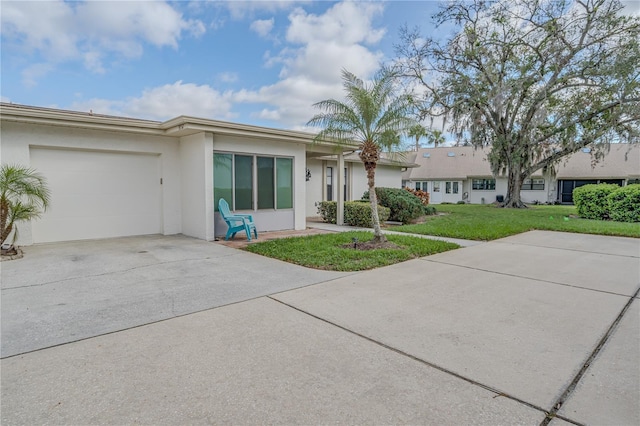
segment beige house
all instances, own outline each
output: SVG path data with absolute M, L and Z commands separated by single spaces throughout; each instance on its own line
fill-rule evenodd
M 430 193 L 431 203 L 436 204 L 446 202 L 455 203 L 461 201 L 476 204 L 491 203 L 506 195 L 507 187 L 507 179 L 503 176 L 493 176 L 486 155 L 486 151 L 467 146 L 451 147 L 425 148 L 409 153 L 406 161 L 416 163 L 419 167 L 407 169 L 403 174 L 403 186 L 424 190 Z M 640 145 L 612 144 L 609 152 L 602 161 L 592 165 L 593 158 L 589 148 L 576 152 L 557 166 L 555 176 L 551 173 L 535 172 L 531 178 L 526 180 L 521 191 L 522 200 L 527 203 L 538 202 L 553 202 L 572 203 L 572 189 L 590 183 L 614 183 L 620 185 L 639 182 L 640 176 Z
M 225 234 L 227 227 L 217 212 L 218 199 L 225 198 L 234 211 L 252 214 L 260 232 L 291 229 L 305 229 L 307 216 L 316 216 L 315 202 L 329 199 L 338 201 L 338 222 L 342 221 L 344 200 L 359 199 L 366 188 L 364 165 L 352 153 L 356 146 L 343 147 L 328 143 L 314 143 L 314 133 L 275 129 L 185 116 L 180 116 L 163 122 L 2 103 L 0 107 L 0 156 L 3 164 L 21 164 L 35 169 L 46 177 L 52 192 L 52 204 L 40 219 L 19 224 L 19 245 L 36 243 L 153 234 L 182 234 L 206 240 Z M 404 162 L 382 162 L 377 171 L 379 182 L 385 186 L 400 187 Z

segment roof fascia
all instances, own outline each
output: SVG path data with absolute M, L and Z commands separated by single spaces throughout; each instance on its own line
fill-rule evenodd
M 66 127 L 91 129 L 96 130 L 118 131 L 156 135 L 162 135 L 165 133 L 159 128 L 160 123 L 154 121 L 115 117 L 99 115 L 93 115 L 69 111 L 44 109 L 24 107 L 16 107 L 9 104 L 2 104 L 0 108 L 0 119 L 3 121 L 32 124 L 48 125 Z

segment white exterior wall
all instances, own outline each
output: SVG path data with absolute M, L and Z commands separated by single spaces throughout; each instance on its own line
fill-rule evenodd
M 181 204 L 183 212 L 182 217 L 182 234 L 209 241 L 214 239 L 213 206 L 212 164 L 213 160 L 212 137 L 204 132 L 180 138 L 180 167 L 182 171 Z
M 472 204 L 482 204 L 484 199 L 484 204 L 489 204 L 495 202 L 498 195 L 506 196 L 507 190 L 507 179 L 499 176 L 496 180 L 495 190 L 472 190 L 472 182 L 473 178 L 468 178 L 469 196 L 469 202 Z M 492 179 L 489 177 L 478 177 L 478 179 Z
M 302 230 L 306 228 L 306 216 L 305 212 L 306 202 L 305 196 L 306 184 L 305 180 L 306 158 L 306 145 L 299 143 L 290 143 L 246 137 L 227 136 L 214 134 L 212 149 L 208 161 L 213 165 L 213 152 L 220 152 L 266 156 L 276 156 L 293 158 L 293 192 L 294 200 L 293 209 L 281 210 L 265 210 L 243 211 L 241 213 L 251 213 L 259 231 L 274 231 L 292 228 L 289 224 L 293 222 L 293 229 Z M 215 225 L 215 235 L 225 235 L 227 226 L 216 214 Z M 207 180 L 213 184 L 213 168 L 207 176 Z M 213 186 L 210 192 L 213 198 Z
M 174 138 L 127 133 L 80 129 L 43 125 L 3 122 L 1 132 L 1 156 L 3 164 L 19 164 L 31 167 L 30 148 L 55 148 L 126 153 L 141 153 L 158 155 L 160 160 L 160 171 L 163 181 L 161 198 L 162 202 L 162 233 L 166 235 L 181 233 L 180 180 L 180 172 L 178 168 L 179 149 L 177 140 Z M 30 222 L 22 222 L 17 225 L 19 230 L 18 245 L 28 245 L 33 243 L 32 226 Z
M 393 167 L 378 165 L 375 174 L 375 186 L 377 187 L 402 188 L 402 181 L 401 170 L 397 167 Z M 352 171 L 351 175 L 352 179 L 352 200 L 360 200 L 365 191 L 368 191 L 368 184 L 366 174 L 363 163 L 352 163 Z
M 310 181 L 307 181 L 305 176 L 306 198 L 305 206 L 307 217 L 313 217 L 318 216 L 316 203 L 322 201 L 324 198 L 325 183 L 323 170 L 324 171 L 323 161 L 316 159 L 307 159 L 306 168 L 310 169 L 311 175 Z M 338 162 L 334 162 L 334 168 L 336 163 Z

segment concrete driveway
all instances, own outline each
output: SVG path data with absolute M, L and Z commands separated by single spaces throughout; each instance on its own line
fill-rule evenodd
M 123 257 L 121 243 L 87 243 L 84 253 L 75 244 L 33 247 L 24 260 L 2 264 L 2 424 L 447 424 L 595 424 L 640 425 L 640 240 L 536 231 L 374 270 L 344 275 L 307 270 L 212 244 L 179 237 L 147 237 L 149 245 L 135 246 Z M 50 331 L 57 337 L 39 347 L 56 346 L 40 350 L 30 340 L 45 339 Z M 74 294 L 71 304 L 58 298 L 59 290 L 70 283 L 64 294 Z M 31 265 L 48 265 L 49 270 L 25 268 Z M 57 322 L 47 329 L 48 318 Z

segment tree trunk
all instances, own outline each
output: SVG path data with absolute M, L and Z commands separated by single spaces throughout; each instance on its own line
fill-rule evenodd
M 0 244 L 3 244 L 10 234 L 12 230 L 12 223 L 7 223 L 9 216 L 9 207 L 7 202 L 3 199 L 0 203 Z
M 375 191 L 375 181 L 374 177 L 375 173 L 375 167 L 372 168 L 368 167 L 367 171 L 369 194 L 370 203 L 372 215 L 372 220 L 374 231 L 374 237 L 372 241 L 378 243 L 386 242 L 387 240 L 383 233 L 381 231 L 380 221 L 379 219 L 378 210 L 377 195 Z
M 521 200 L 521 190 L 523 181 L 523 177 L 519 170 L 513 170 L 513 168 L 509 168 L 508 175 L 508 182 L 507 193 L 504 201 L 501 205 L 501 207 L 510 208 L 527 208 L 526 204 Z

